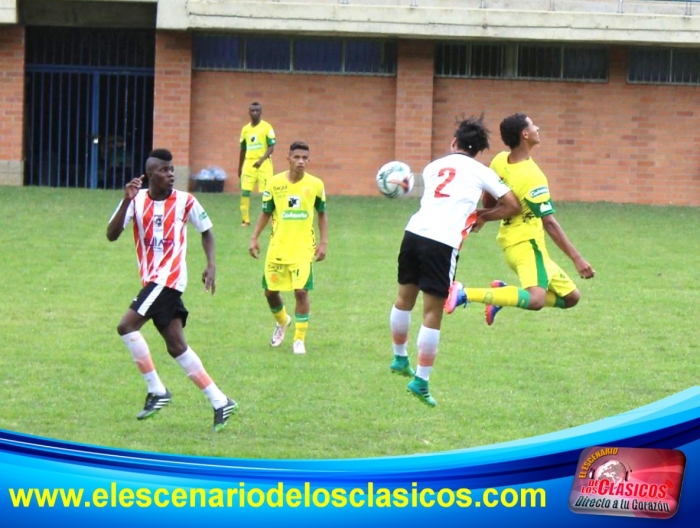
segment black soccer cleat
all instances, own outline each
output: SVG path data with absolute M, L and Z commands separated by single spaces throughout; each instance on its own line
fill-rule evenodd
M 166 393 L 163 395 L 159 395 L 151 393 L 147 394 L 143 410 L 137 414 L 137 420 L 142 420 L 152 416 L 165 406 L 171 402 L 172 396 L 170 392 L 166 389 Z
M 238 410 L 238 404 L 232 399 L 228 398 L 227 403 L 223 406 L 219 408 L 214 410 L 214 417 L 213 432 L 219 432 L 225 427 L 230 416 Z

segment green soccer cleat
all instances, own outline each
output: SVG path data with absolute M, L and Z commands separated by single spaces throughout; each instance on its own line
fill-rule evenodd
M 436 400 L 430 394 L 428 381 L 422 379 L 415 376 L 414 378 L 407 386 L 407 390 L 425 404 L 431 407 L 435 407 L 437 404 Z
M 407 377 L 413 377 L 415 373 L 414 369 L 410 365 L 409 358 L 406 356 L 401 356 L 395 355 L 393 360 L 390 366 L 390 370 L 392 374 L 398 374 Z

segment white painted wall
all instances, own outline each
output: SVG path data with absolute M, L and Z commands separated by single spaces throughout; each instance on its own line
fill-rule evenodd
M 158 27 L 165 29 L 221 29 L 241 31 L 265 31 L 366 36 L 392 36 L 410 38 L 470 38 L 618 43 L 670 43 L 680 45 L 700 45 L 700 3 L 681 1 L 615 0 L 188 0 L 158 0 Z

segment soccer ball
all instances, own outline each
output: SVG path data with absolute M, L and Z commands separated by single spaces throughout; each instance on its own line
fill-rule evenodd
M 406 163 L 398 161 L 392 161 L 383 165 L 377 173 L 376 180 L 379 191 L 384 195 L 390 198 L 400 197 L 410 193 L 413 188 L 414 182 L 414 177 L 410 168 Z

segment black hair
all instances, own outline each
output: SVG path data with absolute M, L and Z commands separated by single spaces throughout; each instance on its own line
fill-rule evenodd
M 295 141 L 290 145 L 290 149 L 289 147 L 290 152 L 294 150 L 304 150 L 308 152 L 311 152 L 307 143 L 302 141 Z
M 155 158 L 162 161 L 170 162 L 173 158 L 172 154 L 169 150 L 160 148 L 152 150 L 149 154 L 147 158 Z
M 478 118 L 473 116 L 466 118 L 462 117 L 458 122 L 454 135 L 457 141 L 457 147 L 466 152 L 473 157 L 480 152 L 489 148 L 489 131 L 484 124 L 484 112 Z
M 528 127 L 527 115 L 523 113 L 516 113 L 503 119 L 500 125 L 500 132 L 502 140 L 509 148 L 513 149 L 519 146 L 522 135 L 522 131 Z
M 151 173 L 158 162 L 172 162 L 173 156 L 169 150 L 160 148 L 159 149 L 155 149 L 150 152 L 145 163 L 145 170 L 146 174 Z
M 250 107 L 257 106 L 262 108 L 262 106 L 259 102 L 255 101 L 250 104 Z

